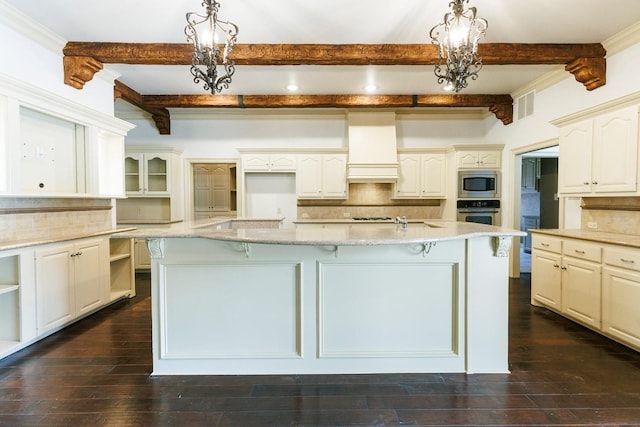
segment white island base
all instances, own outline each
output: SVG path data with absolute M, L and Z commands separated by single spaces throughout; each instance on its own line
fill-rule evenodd
M 200 238 L 149 238 L 152 255 L 153 375 L 190 374 L 310 374 L 458 372 L 477 373 L 508 373 L 508 258 L 503 255 L 513 237 L 480 236 L 432 242 L 378 245 L 329 246 L 246 243 Z

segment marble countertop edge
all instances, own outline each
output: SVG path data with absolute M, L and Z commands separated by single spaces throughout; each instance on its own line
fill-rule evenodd
M 0 251 L 19 249 L 35 246 L 43 245 L 81 239 L 109 235 L 136 230 L 136 227 L 117 227 L 115 228 L 86 233 L 71 233 L 55 234 L 48 236 L 39 238 L 21 239 L 12 240 L 0 242 Z
M 635 235 L 597 231 L 577 229 L 530 229 L 529 232 L 559 237 L 565 237 L 600 243 L 617 245 L 638 248 L 640 248 L 640 235 Z

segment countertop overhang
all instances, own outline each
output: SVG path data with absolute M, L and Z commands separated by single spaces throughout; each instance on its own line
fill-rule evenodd
M 606 232 L 577 229 L 530 229 L 529 232 L 561 237 L 565 237 L 601 243 L 618 245 L 636 248 L 640 248 L 640 235 L 635 235 L 623 234 Z
M 140 229 L 118 233 L 112 237 L 121 238 L 145 238 L 150 239 L 173 238 L 201 238 L 244 243 L 325 246 L 356 246 L 379 245 L 408 244 L 470 238 L 480 236 L 507 237 L 525 236 L 523 232 L 511 229 L 480 224 L 449 221 L 432 221 L 421 223 L 410 223 L 406 229 L 400 224 L 389 223 L 362 227 L 356 224 L 335 223 L 330 227 L 326 227 L 322 224 L 308 224 L 303 227 L 269 228 L 226 228 L 229 221 L 213 221 L 209 223 L 197 223 L 187 222 L 158 227 Z M 251 222 L 250 218 L 244 221 Z

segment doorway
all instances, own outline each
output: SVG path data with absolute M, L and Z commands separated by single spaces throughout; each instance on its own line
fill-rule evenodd
M 559 228 L 558 170 L 558 146 L 522 153 L 522 161 L 520 195 L 520 229 L 528 234 L 520 239 L 520 273 L 531 273 L 531 233 L 527 230 L 540 228 L 547 229 Z

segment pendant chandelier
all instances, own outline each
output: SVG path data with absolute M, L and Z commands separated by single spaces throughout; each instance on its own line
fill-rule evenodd
M 202 80 L 204 89 L 214 94 L 228 88 L 235 70 L 235 66 L 231 59 L 230 55 L 238 34 L 238 27 L 231 22 L 218 20 L 217 14 L 221 5 L 215 0 L 203 0 L 202 5 L 206 10 L 204 15 L 193 12 L 186 13 L 187 26 L 184 31 L 188 41 L 193 44 L 192 64 L 190 69 L 194 83 L 199 84 Z M 219 75 L 218 62 L 224 68 L 224 74 Z M 222 53 L 222 61 L 220 62 L 220 54 Z
M 445 90 L 458 92 L 468 86 L 467 79 L 477 80 L 478 73 L 482 67 L 482 58 L 477 54 L 478 40 L 485 36 L 488 24 L 486 20 L 478 17 L 476 7 L 469 7 L 466 11 L 462 5 L 470 0 L 453 0 L 448 4 L 453 10 L 445 14 L 443 23 L 438 24 L 431 29 L 429 35 L 433 43 L 439 46 L 439 63 L 435 65 L 434 72 L 438 80 Z

